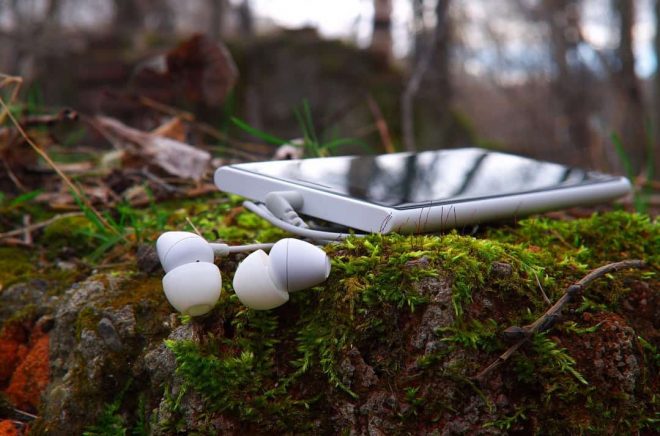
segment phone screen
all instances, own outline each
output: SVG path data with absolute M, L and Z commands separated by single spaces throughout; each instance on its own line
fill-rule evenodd
M 612 176 L 508 154 L 473 148 L 467 148 L 413 153 L 400 153 L 372 156 L 358 156 L 262 162 L 234 165 L 235 168 L 291 182 L 385 206 L 402 209 L 547 190 L 601 182 L 616 179 Z

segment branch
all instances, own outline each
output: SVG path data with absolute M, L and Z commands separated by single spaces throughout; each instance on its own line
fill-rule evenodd
M 28 116 L 22 119 L 22 127 L 31 127 L 37 125 L 42 125 L 51 126 L 58 123 L 65 121 L 75 121 L 79 118 L 77 112 L 67 108 L 64 108 L 54 115 L 36 115 Z
M 612 263 L 600 267 L 593 270 L 581 279 L 569 286 L 561 298 L 540 317 L 533 323 L 523 327 L 513 326 L 508 328 L 504 331 L 504 335 L 511 339 L 515 339 L 518 341 L 508 349 L 486 368 L 471 379 L 480 383 L 494 370 L 503 364 L 516 351 L 535 333 L 549 329 L 554 325 L 562 308 L 576 296 L 582 292 L 584 288 L 590 284 L 595 280 L 609 273 L 623 269 L 634 268 L 644 268 L 647 264 L 641 260 L 626 260 L 618 262 Z
M 71 212 L 73 213 L 58 214 L 47 220 L 32 224 L 27 225 L 24 227 L 6 232 L 4 233 L 0 233 L 0 240 L 11 237 L 17 236 L 23 234 L 27 232 L 31 232 L 47 226 L 61 219 L 69 217 L 78 216 L 83 216 L 83 212 Z

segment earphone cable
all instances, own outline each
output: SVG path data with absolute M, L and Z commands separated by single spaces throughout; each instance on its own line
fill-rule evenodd
M 310 239 L 315 240 L 321 243 L 328 243 L 346 239 L 352 236 L 360 237 L 367 236 L 364 234 L 343 233 L 322 231 L 298 227 L 283 220 L 277 217 L 264 205 L 260 203 L 258 204 L 251 201 L 244 201 L 243 206 L 275 226 L 295 235 Z

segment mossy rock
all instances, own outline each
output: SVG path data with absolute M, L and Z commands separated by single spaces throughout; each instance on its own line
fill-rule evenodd
M 72 353 L 66 377 L 60 372 L 45 400 L 43 417 L 34 428 L 87 429 L 95 435 L 105 426 L 121 433 L 276 434 L 381 433 L 385 434 L 472 433 L 641 433 L 657 431 L 660 333 L 658 283 L 660 239 L 657 223 L 646 216 L 616 211 L 570 222 L 535 217 L 510 226 L 489 227 L 474 236 L 453 232 L 441 235 L 371 235 L 325 246 L 334 268 L 328 281 L 313 289 L 292 294 L 288 304 L 271 311 L 253 311 L 242 306 L 231 288 L 232 275 L 243 254 L 222 258 L 223 292 L 215 310 L 200 318 L 176 317 L 160 291 L 160 277 L 124 270 L 104 273 L 87 285 L 90 295 L 75 287 L 64 294 L 62 305 L 75 303 L 68 315 L 57 316 L 55 330 L 72 342 L 57 354 Z M 590 270 L 610 262 L 634 258 L 644 259 L 649 266 L 642 270 L 620 271 L 597 280 L 566 308 L 551 330 L 534 337 L 480 384 L 473 378 L 510 346 L 502 332 L 510 326 L 530 324 L 548 309 L 544 294 L 553 302 Z M 195 226 L 209 239 L 275 240 L 283 234 L 242 210 L 234 200 L 170 215 L 192 215 Z M 127 349 L 122 354 L 111 350 L 100 328 L 104 318 L 112 322 Z M 91 413 L 80 416 L 75 424 L 60 420 L 61 411 L 89 403 Z M 132 321 L 131 330 L 121 329 L 127 313 Z M 97 358 L 84 358 L 93 344 Z
M 657 224 L 643 215 L 612 213 L 569 222 L 535 219 L 524 221 L 518 226 L 489 230 L 479 238 L 452 233 L 441 236 L 372 236 L 326 247 L 333 260 L 333 274 L 325 286 L 293 295 L 288 305 L 269 313 L 241 309 L 233 295 L 225 295 L 214 314 L 196 324 L 205 333 L 200 340 L 167 341 L 177 360 L 177 374 L 201 397 L 207 419 L 186 428 L 206 431 L 307 433 L 330 432 L 428 433 L 435 431 L 462 433 L 536 432 L 640 432 L 657 430 L 658 349 L 660 338 L 656 329 L 643 327 L 635 318 L 635 306 L 651 305 L 657 309 L 659 234 Z M 554 300 L 589 270 L 608 262 L 633 257 L 645 259 L 651 267 L 644 271 L 628 271 L 609 276 L 590 286 L 583 300 L 571 304 L 558 324 L 550 332 L 537 335 L 489 380 L 479 386 L 472 378 L 508 347 L 500 333 L 509 326 L 529 324 L 548 308 L 542 293 Z

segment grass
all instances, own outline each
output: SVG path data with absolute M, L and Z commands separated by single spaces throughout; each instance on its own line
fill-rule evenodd
M 294 115 L 300 127 L 302 138 L 301 144 L 295 141 L 283 139 L 249 125 L 248 123 L 236 117 L 230 117 L 233 124 L 250 135 L 261 140 L 270 145 L 279 146 L 286 144 L 296 147 L 302 147 L 304 157 L 326 157 L 334 154 L 339 147 L 347 145 L 361 145 L 362 147 L 369 148 L 366 144 L 359 140 L 348 138 L 325 138 L 317 134 L 310 105 L 307 100 L 304 100 L 301 106 L 294 110 Z
M 637 175 L 633 166 L 629 153 L 627 152 L 622 140 L 618 134 L 614 133 L 611 137 L 616 152 L 622 164 L 626 177 L 630 180 L 634 187 L 633 198 L 633 206 L 635 211 L 639 213 L 647 213 L 652 192 L 652 188 L 645 183 L 640 187 L 635 186 Z M 655 148 L 653 131 L 650 126 L 647 126 L 646 137 L 646 147 L 644 159 L 645 165 L 640 173 L 646 181 L 652 181 L 655 173 Z

